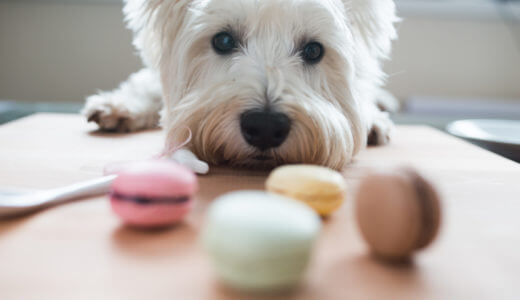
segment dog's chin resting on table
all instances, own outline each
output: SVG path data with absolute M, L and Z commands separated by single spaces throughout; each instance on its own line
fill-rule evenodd
M 251 167 L 270 166 L 289 163 L 309 163 L 340 169 L 350 162 L 354 155 L 368 143 L 381 144 L 388 142 L 392 124 L 385 110 L 394 108 L 394 99 L 381 88 L 385 79 L 380 62 L 388 56 L 395 33 L 395 6 L 392 0 L 126 0 L 124 10 L 128 26 L 134 33 L 134 43 L 146 67 L 134 74 L 116 90 L 90 96 L 83 110 L 88 120 L 96 122 L 103 131 L 134 131 L 161 126 L 166 132 L 165 153 L 201 173 L 208 172 L 208 163 Z

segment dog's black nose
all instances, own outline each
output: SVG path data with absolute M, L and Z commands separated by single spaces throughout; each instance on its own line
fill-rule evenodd
M 247 143 L 263 151 L 272 148 L 279 147 L 285 140 L 290 132 L 291 122 L 288 116 L 282 113 L 270 111 L 271 110 L 250 110 L 243 113 L 240 117 L 240 125 L 242 134 Z

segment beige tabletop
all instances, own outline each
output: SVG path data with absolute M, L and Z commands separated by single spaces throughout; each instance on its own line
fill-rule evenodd
M 520 299 L 520 165 L 427 127 L 403 126 L 397 128 L 393 143 L 384 147 L 370 148 L 360 154 L 344 174 L 350 190 L 348 199 L 341 209 L 326 220 L 307 275 L 302 285 L 290 293 L 269 296 L 278 299 Z M 213 276 L 209 262 L 198 242 L 198 236 L 208 204 L 218 195 L 232 190 L 245 189 L 263 189 L 266 173 L 213 168 L 210 175 L 200 177 L 201 188 L 193 211 L 182 225 L 166 230 L 150 232 L 138 231 L 124 227 L 111 211 L 106 197 L 91 199 L 49 209 L 20 219 L 0 221 L 0 299 L 225 299 L 248 298 L 218 284 Z M 0 126 L 0 187 L 21 188 L 50 188 L 100 176 L 105 164 L 147 158 L 159 152 L 163 143 L 160 130 L 124 135 L 100 134 L 80 116 L 40 114 Z M 439 237 L 434 245 L 415 257 L 413 263 L 397 266 L 383 264 L 370 257 L 359 235 L 352 212 L 355 189 L 360 177 L 371 168 L 389 167 L 396 165 L 414 166 L 432 179 L 444 197 L 444 220 Z

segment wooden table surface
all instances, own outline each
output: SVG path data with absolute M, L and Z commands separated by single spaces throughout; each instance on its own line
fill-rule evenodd
M 393 143 L 384 147 L 370 148 L 360 154 L 352 165 L 344 172 L 350 191 L 346 204 L 325 222 L 307 276 L 301 286 L 290 293 L 256 297 L 284 299 L 520 299 L 520 165 L 430 128 L 418 126 L 402 126 L 397 129 Z M 137 231 L 124 227 L 111 212 L 106 196 L 49 209 L 20 219 L 0 221 L 0 299 L 235 299 L 248 297 L 221 286 L 215 280 L 209 263 L 197 240 L 207 207 L 216 196 L 232 190 L 245 189 L 262 189 L 267 173 L 213 168 L 210 175 L 200 177 L 201 189 L 197 197 L 195 208 L 184 224 L 168 230 L 151 232 Z M 159 152 L 162 144 L 162 135 L 160 130 L 126 135 L 100 134 L 80 116 L 39 114 L 0 127 L 0 186 L 24 188 L 51 188 L 99 176 L 107 163 L 147 158 Z M 386 265 L 374 260 L 368 255 L 354 222 L 352 197 L 360 177 L 370 168 L 406 165 L 416 167 L 434 181 L 444 197 L 444 220 L 439 237 L 434 245 L 416 257 L 412 263 L 398 266 Z

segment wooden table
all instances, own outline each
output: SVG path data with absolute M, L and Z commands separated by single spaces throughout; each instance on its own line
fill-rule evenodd
M 352 196 L 341 209 L 325 222 L 307 277 L 302 285 L 290 293 L 269 296 L 284 299 L 520 299 L 520 165 L 430 128 L 418 126 L 398 127 L 393 143 L 385 147 L 371 148 L 361 153 L 353 164 L 344 173 L 352 195 L 359 179 L 368 169 L 405 164 L 418 168 L 435 182 L 444 196 L 444 222 L 438 241 L 408 265 L 392 266 L 375 261 L 368 255 L 356 228 L 352 212 Z M 213 168 L 211 174 L 200 178 L 201 188 L 195 209 L 184 224 L 173 229 L 151 232 L 136 231 L 124 227 L 111 212 L 106 197 L 101 197 L 54 208 L 19 219 L 0 221 L 0 299 L 232 299 L 244 297 L 216 283 L 208 261 L 198 242 L 198 236 L 208 204 L 218 195 L 236 189 L 262 189 L 266 174 L 262 172 L 232 170 Z M 157 153 L 163 144 L 160 130 L 127 135 L 99 134 L 79 116 L 41 114 L 0 126 L 0 186 L 27 188 L 49 188 L 99 176 L 107 163 L 145 158 Z

